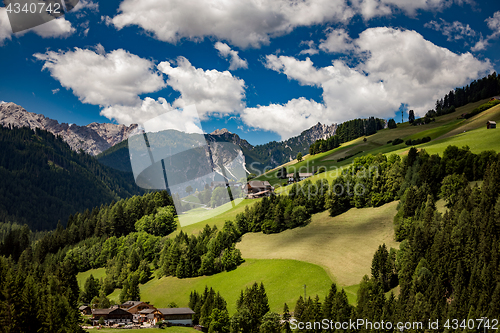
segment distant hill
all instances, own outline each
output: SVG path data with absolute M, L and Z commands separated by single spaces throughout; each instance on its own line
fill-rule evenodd
M 132 175 L 112 169 L 100 164 L 95 158 L 89 155 L 75 152 L 70 147 L 61 137 L 57 137 L 45 130 L 24 128 L 11 128 L 0 125 L 0 222 L 16 222 L 22 224 L 26 223 L 33 230 L 43 230 L 55 228 L 59 220 L 65 223 L 70 214 L 100 206 L 99 205 L 144 192 L 135 185 Z
M 298 136 L 279 142 L 275 141 L 262 145 L 253 146 L 247 141 L 241 138 L 236 134 L 229 132 L 227 129 L 217 130 L 205 136 L 208 142 L 230 142 L 239 146 L 245 156 L 246 169 L 251 172 L 262 171 L 267 167 L 273 168 L 294 159 L 299 152 L 307 154 L 310 145 L 319 139 L 326 139 L 335 134 L 337 125 L 324 125 L 318 122 L 318 124 L 304 131 Z M 122 171 L 132 172 L 128 148 L 128 141 L 125 140 L 96 156 L 99 162 Z

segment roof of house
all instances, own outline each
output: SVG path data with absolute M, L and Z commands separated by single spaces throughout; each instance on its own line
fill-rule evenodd
M 247 184 L 251 187 L 266 187 L 271 186 L 269 182 L 267 181 L 249 181 Z
M 108 315 L 114 312 L 116 314 L 124 314 L 132 316 L 132 314 L 125 310 L 120 308 L 109 308 L 107 309 L 95 309 L 92 311 L 92 315 L 95 317 L 95 316 L 104 315 Z
M 83 305 L 79 307 L 79 310 L 82 311 L 88 308 L 91 308 L 87 305 Z
M 157 309 L 151 308 L 146 308 L 148 309 L 144 309 L 138 312 L 141 314 L 148 314 L 152 313 Z
M 171 315 L 190 314 L 194 314 L 195 312 L 189 308 L 159 308 L 158 311 L 162 313 L 164 315 Z
M 142 301 L 128 301 L 121 304 L 121 307 L 125 308 L 129 308 L 137 305 L 143 303 Z
M 494 121 L 488 121 L 487 124 L 496 124 L 496 122 Z

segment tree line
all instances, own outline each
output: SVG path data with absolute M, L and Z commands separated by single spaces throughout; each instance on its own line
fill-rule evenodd
M 377 118 L 372 117 L 365 119 L 355 119 L 347 121 L 338 125 L 334 135 L 326 139 L 319 139 L 309 146 L 309 154 L 313 155 L 339 147 L 341 143 L 347 142 L 362 136 L 368 136 L 374 134 L 379 130 L 385 128 L 385 120 Z

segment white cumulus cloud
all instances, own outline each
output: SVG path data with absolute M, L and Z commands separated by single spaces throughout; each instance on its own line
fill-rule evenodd
M 492 30 L 492 34 L 484 38 L 481 33 L 481 35 L 480 39 L 471 50 L 474 51 L 478 51 L 485 50 L 490 44 L 490 40 L 498 38 L 500 35 L 500 11 L 496 11 L 493 16 L 486 19 L 485 21 L 490 29 Z
M 3 45 L 5 40 L 11 40 L 12 30 L 5 7 L 0 7 L 0 46 L 2 46 Z
M 157 39 L 171 43 L 175 43 L 181 39 L 200 40 L 209 36 L 213 36 L 220 40 L 227 40 L 233 45 L 241 47 L 259 47 L 263 44 L 268 44 L 271 38 L 288 33 L 297 27 L 332 22 L 347 22 L 354 14 L 344 0 L 304 0 L 300 1 L 278 0 L 244 0 L 236 1 L 214 0 L 209 1 L 201 0 L 184 1 L 180 0 L 123 0 L 119 8 L 119 14 L 112 18 L 112 22 L 117 29 L 121 29 L 127 26 L 136 25 L 153 34 Z
M 220 42 L 216 42 L 214 46 L 219 52 L 220 56 L 224 57 L 225 59 L 229 58 L 230 64 L 229 70 L 235 70 L 240 68 L 244 68 L 244 69 L 248 68 L 248 64 L 246 60 L 239 57 L 238 52 L 233 50 L 225 43 Z
M 184 132 L 191 133 L 203 133 L 199 125 L 199 119 L 195 113 L 189 112 L 189 108 L 179 109 L 174 109 L 165 99 L 161 97 L 155 100 L 147 96 L 139 106 L 130 106 L 116 105 L 107 107 L 102 110 L 101 114 L 109 119 L 113 119 L 122 124 L 129 125 L 134 123 L 141 124 L 148 123 L 154 125 L 154 131 L 158 131 L 168 129 L 173 129 Z
M 21 37 L 27 33 L 32 32 L 44 38 L 65 38 L 73 34 L 76 30 L 69 21 L 64 18 L 65 17 L 60 17 L 30 29 L 19 32 L 14 35 Z M 5 7 L 0 7 L 0 45 L 1 47 L 6 39 L 11 40 L 13 34 L 7 12 Z
M 317 124 L 319 118 L 323 121 L 328 118 L 325 107 L 323 104 L 300 97 L 302 98 L 293 99 L 284 104 L 272 104 L 265 106 L 260 106 L 252 108 L 247 108 L 242 112 L 241 117 L 246 124 L 251 127 L 275 132 L 281 136 L 282 140 L 298 135 L 305 129 L 313 126 Z
M 186 106 L 194 104 L 199 112 L 203 115 L 208 113 L 215 114 L 227 114 L 242 110 L 245 105 L 243 101 L 245 97 L 245 81 L 234 76 L 228 71 L 206 70 L 194 67 L 185 57 L 179 57 L 175 64 L 168 61 L 163 62 L 158 65 L 158 69 L 168 76 L 167 83 L 172 88 L 180 93 L 180 97 L 171 104 L 176 108 L 182 108 Z
M 490 61 L 479 61 L 471 53 L 456 54 L 444 48 L 439 47 L 428 41 L 415 31 L 402 30 L 389 28 L 370 28 L 361 33 L 358 39 L 352 41 L 352 49 L 359 57 L 360 63 L 353 68 L 341 60 L 334 60 L 330 66 L 316 68 L 310 59 L 300 60 L 286 56 L 267 55 L 266 60 L 266 67 L 284 74 L 290 79 L 295 80 L 304 85 L 316 86 L 322 89 L 323 103 L 322 108 L 310 101 L 301 100 L 301 110 L 311 110 L 310 114 L 306 113 L 302 117 L 296 115 L 296 101 L 281 105 L 260 106 L 245 112 L 255 113 L 251 117 L 247 115 L 242 117 L 249 125 L 267 129 L 268 118 L 282 118 L 288 113 L 291 119 L 303 119 L 303 126 L 320 122 L 324 123 L 339 122 L 358 117 L 376 116 L 381 117 L 391 117 L 402 103 L 406 104 L 419 115 L 423 115 L 427 110 L 433 108 L 436 99 L 458 86 L 464 85 L 492 70 Z M 282 121 L 273 123 L 273 130 L 286 139 L 301 132 L 299 128 L 290 131 L 290 124 Z
M 43 54 L 38 53 L 33 56 L 45 62 L 43 68 L 48 70 L 52 76 L 60 82 L 63 87 L 70 90 L 84 103 L 106 106 L 118 104 L 125 105 L 139 105 L 141 102 L 138 94 L 154 92 L 164 87 L 165 83 L 161 74 L 155 70 L 155 65 L 152 61 L 138 57 L 122 49 L 115 50 L 106 54 L 84 49 L 76 48 L 72 51 L 48 51 Z M 101 48 L 97 47 L 99 51 L 104 52 Z
M 425 24 L 424 23 L 424 27 L 430 28 L 434 30 L 442 32 L 443 35 L 446 36 L 448 41 L 458 40 L 463 39 L 466 37 L 475 37 L 476 33 L 468 24 L 464 24 L 458 21 L 454 21 L 452 24 L 442 19 L 439 21 L 431 21 Z
M 78 4 L 77 4 L 73 10 L 75 12 L 86 9 L 88 9 L 92 11 L 97 12 L 99 11 L 99 4 L 94 2 L 90 0 L 79 0 Z
M 70 22 L 63 17 L 62 17 L 45 23 L 25 31 L 19 33 L 17 34 L 21 35 L 28 32 L 33 32 L 38 35 L 44 38 L 64 38 L 68 37 L 73 34 L 76 30 Z
M 353 49 L 352 40 L 345 29 L 330 29 L 327 34 L 326 40 L 322 40 L 319 48 L 325 52 L 336 53 L 344 53 Z
M 464 0 L 352 0 L 351 2 L 353 7 L 366 21 L 376 17 L 390 16 L 398 12 L 402 12 L 409 16 L 415 16 L 419 10 L 426 11 L 440 11 L 451 6 L 453 4 L 464 5 L 464 2 L 474 6 L 474 1 L 470 0 L 462 1 Z

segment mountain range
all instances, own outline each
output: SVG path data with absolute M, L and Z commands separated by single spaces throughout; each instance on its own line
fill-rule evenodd
M 1 103 L 0 108 L 0 124 L 5 126 L 37 128 L 45 130 L 61 137 L 75 151 L 82 150 L 87 153 L 98 158 L 101 163 L 119 170 L 128 172 L 132 171 L 130 164 L 127 139 L 139 131 L 138 124 L 133 124 L 129 126 L 104 123 L 94 123 L 84 126 L 80 126 L 73 124 L 60 123 L 43 115 L 29 112 L 17 104 L 11 103 Z M 337 125 L 326 125 L 319 123 L 304 131 L 300 135 L 281 142 L 274 141 L 263 145 L 252 146 L 249 142 L 230 132 L 226 129 L 218 130 L 205 135 L 207 142 L 224 141 L 233 143 L 240 146 L 245 157 L 245 162 L 248 170 L 253 173 L 258 173 L 269 167 L 273 168 L 294 159 L 298 153 L 307 154 L 310 145 L 319 139 L 326 139 L 336 133 Z
M 57 136 L 61 136 L 66 143 L 75 151 L 79 151 L 80 149 L 93 156 L 97 155 L 126 139 L 131 135 L 138 131 L 138 124 L 133 124 L 129 126 L 106 123 L 99 124 L 95 122 L 85 126 L 80 126 L 73 124 L 60 123 L 56 120 L 48 118 L 43 115 L 29 112 L 20 106 L 13 103 L 2 103 L 0 106 L 0 124 L 4 126 L 21 127 L 37 128 L 45 130 Z

